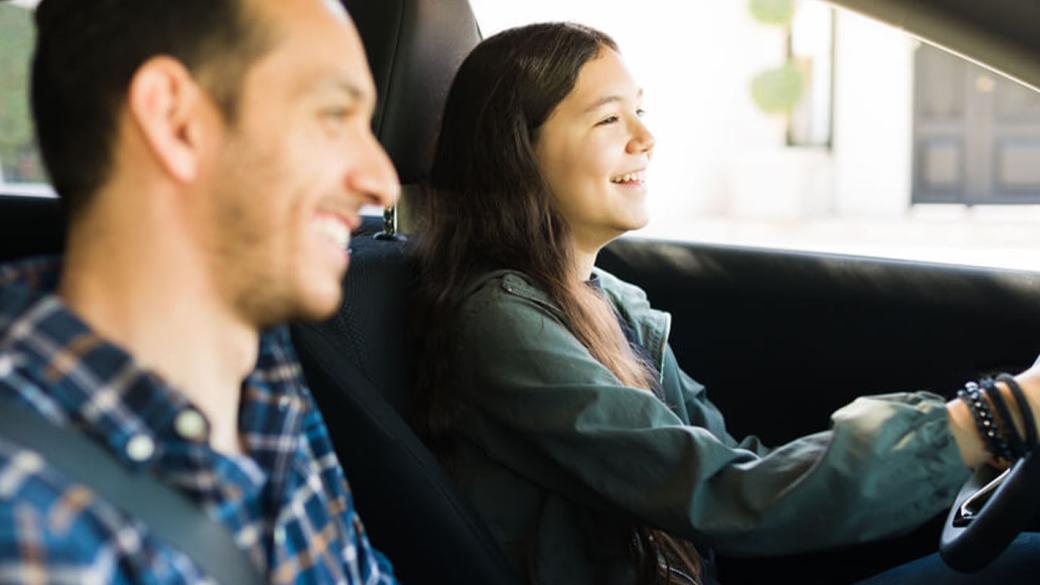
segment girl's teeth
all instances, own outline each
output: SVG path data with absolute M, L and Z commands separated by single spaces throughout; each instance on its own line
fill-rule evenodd
M 631 173 L 629 174 L 623 175 L 612 180 L 612 182 L 617 183 L 622 183 L 638 181 L 642 180 L 642 173 Z

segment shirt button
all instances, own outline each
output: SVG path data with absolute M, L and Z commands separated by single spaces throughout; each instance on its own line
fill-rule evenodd
M 140 434 L 132 436 L 126 446 L 126 454 L 134 461 L 139 462 L 143 462 L 151 458 L 155 451 L 155 445 L 152 439 L 145 435 Z
M 208 433 L 208 425 L 205 419 L 197 410 L 189 408 L 179 413 L 175 419 L 174 424 L 174 429 L 181 438 L 192 441 L 202 441 L 206 440 Z
M 284 395 L 279 398 L 278 404 L 278 408 L 284 411 L 289 407 L 292 402 L 292 398 L 288 395 Z
M 285 545 L 286 537 L 286 532 L 284 527 L 278 527 L 275 531 L 274 535 L 274 539 L 275 543 L 278 547 L 282 547 Z

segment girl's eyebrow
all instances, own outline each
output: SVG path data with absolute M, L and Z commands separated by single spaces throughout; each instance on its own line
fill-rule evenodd
M 623 101 L 623 97 L 619 95 L 611 95 L 602 97 L 585 109 L 583 113 L 588 113 L 610 103 Z M 643 89 L 640 88 L 636 95 L 637 98 L 641 98 L 643 94 Z

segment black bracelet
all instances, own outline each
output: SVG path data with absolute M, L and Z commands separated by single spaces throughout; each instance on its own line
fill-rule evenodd
M 1026 447 L 1030 452 L 1037 447 L 1037 431 L 1035 419 L 1029 403 L 1022 388 L 1011 375 L 1005 373 L 998 375 L 997 380 L 1006 384 L 1009 388 L 1016 401 L 1024 422 L 1026 438 L 1025 441 Z
M 1010 461 L 1014 461 L 1028 453 L 1024 443 L 1014 424 L 1014 420 L 1002 393 L 992 378 L 985 378 L 979 382 L 984 390 L 984 394 L 993 405 L 1000 419 L 1000 429 L 1013 457 Z
M 998 429 L 988 403 L 977 383 L 973 382 L 968 382 L 963 389 L 958 391 L 958 397 L 965 402 L 972 414 L 982 439 L 994 459 L 1004 459 L 1012 462 L 1014 457 Z

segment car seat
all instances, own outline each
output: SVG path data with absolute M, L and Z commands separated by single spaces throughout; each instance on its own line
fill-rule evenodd
M 463 500 L 439 464 L 406 423 L 409 384 L 406 333 L 407 299 L 415 274 L 406 239 L 386 233 L 379 221 L 369 218 L 351 242 L 351 264 L 344 282 L 344 301 L 336 316 L 321 324 L 293 324 L 292 334 L 307 380 L 323 414 L 355 497 L 355 504 L 375 546 L 391 559 L 401 580 L 407 583 L 493 585 L 519 582 L 519 578 L 485 526 Z M 460 63 L 481 38 L 468 0 L 346 1 L 364 42 L 379 95 L 373 123 L 375 133 L 390 155 L 407 192 L 426 176 L 441 115 L 450 84 Z

